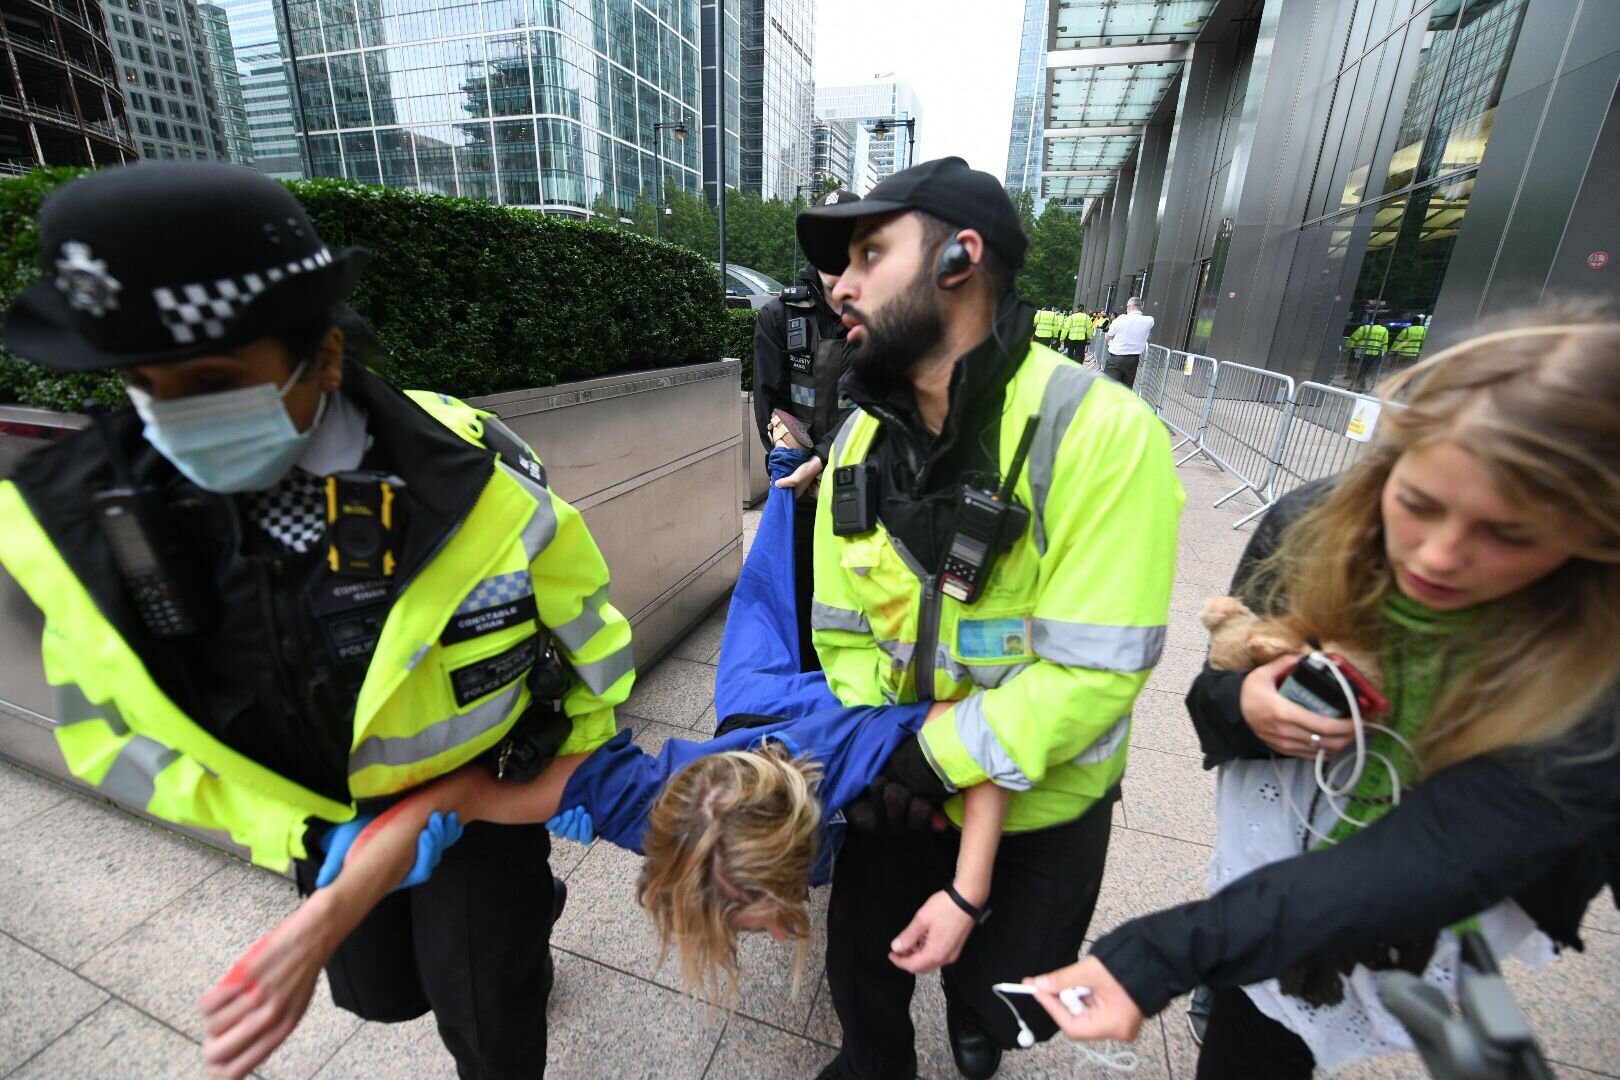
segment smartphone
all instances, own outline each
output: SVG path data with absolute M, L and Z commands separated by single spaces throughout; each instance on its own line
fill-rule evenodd
M 1279 684 L 1279 691 L 1283 697 L 1321 715 L 1337 718 L 1349 717 L 1350 709 L 1343 688 L 1328 665 L 1336 667 L 1350 687 L 1362 717 L 1377 715 L 1388 711 L 1388 701 L 1350 662 L 1336 654 L 1312 653 L 1303 658 L 1286 675 Z

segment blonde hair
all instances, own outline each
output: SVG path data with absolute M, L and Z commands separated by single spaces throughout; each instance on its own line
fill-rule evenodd
M 746 911 L 757 908 L 769 914 L 796 941 L 793 989 L 796 994 L 808 954 L 810 929 L 808 891 L 819 839 L 821 808 L 816 792 L 821 770 L 808 758 L 792 758 L 775 743 L 758 750 L 717 753 L 692 762 L 671 779 L 652 807 L 643 844 L 646 857 L 638 883 L 637 900 L 651 917 L 660 938 L 660 965 L 674 943 L 678 948 L 683 986 L 717 1004 L 734 1005 L 739 976 L 734 918 Z
M 1594 537 L 1558 569 L 1493 605 L 1493 615 L 1445 643 L 1446 672 L 1467 665 L 1442 688 L 1417 744 L 1423 774 L 1493 751 L 1551 741 L 1570 732 L 1587 716 L 1617 676 L 1615 643 L 1620 635 L 1620 317 L 1596 309 L 1553 309 L 1508 320 L 1489 331 L 1438 353 L 1379 386 L 1380 397 L 1405 401 L 1406 408 L 1385 408 L 1376 441 L 1326 498 L 1291 525 L 1255 580 L 1268 580 L 1262 604 L 1300 631 L 1369 651 L 1380 649 L 1386 625 L 1380 609 L 1394 585 L 1385 549 L 1381 504 L 1382 491 L 1395 464 L 1406 451 L 1441 441 L 1458 446 L 1480 460 L 1503 495 L 1523 511 L 1559 519 L 1566 537 Z

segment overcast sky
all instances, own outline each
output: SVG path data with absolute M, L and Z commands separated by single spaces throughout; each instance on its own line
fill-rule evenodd
M 891 70 L 911 78 L 923 113 L 917 127 L 917 160 L 958 154 L 974 167 L 1004 178 L 1024 4 L 1019 0 L 818 0 L 815 76 L 818 85 L 857 83 Z

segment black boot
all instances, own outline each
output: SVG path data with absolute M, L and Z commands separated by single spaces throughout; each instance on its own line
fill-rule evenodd
M 1002 1052 L 991 1040 L 987 1034 L 972 1025 L 959 1015 L 957 1006 L 947 1001 L 947 1026 L 954 1061 L 959 1073 L 968 1080 L 987 1080 L 995 1075 L 999 1068 Z

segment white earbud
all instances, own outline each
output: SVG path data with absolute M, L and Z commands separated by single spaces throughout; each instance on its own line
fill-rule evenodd
M 1018 1020 L 1020 1030 L 1017 1037 L 1018 1046 L 1024 1049 L 1032 1048 L 1036 1042 L 1035 1036 L 1025 1023 L 1020 1016 Z

